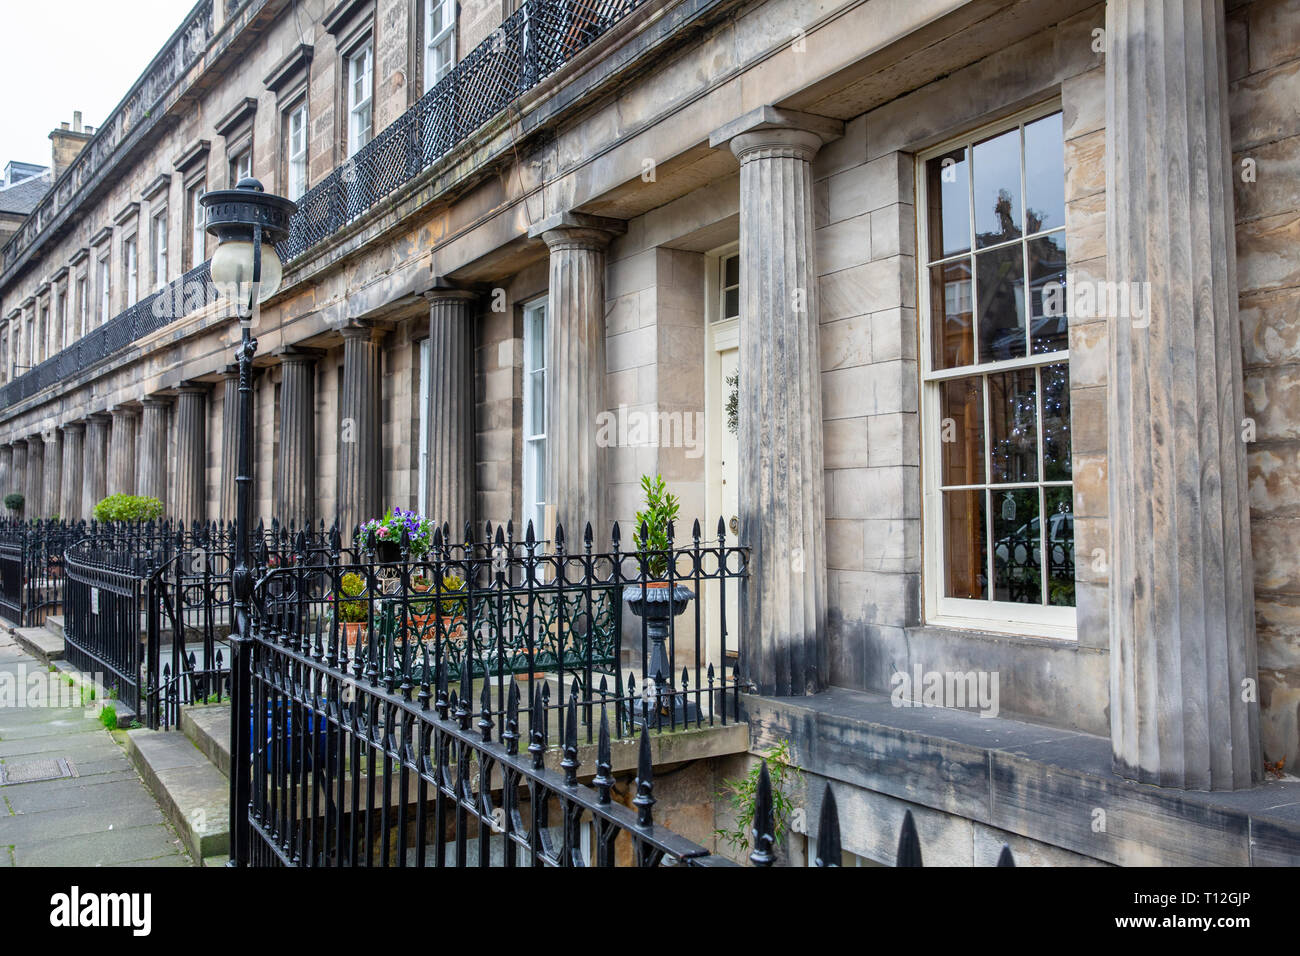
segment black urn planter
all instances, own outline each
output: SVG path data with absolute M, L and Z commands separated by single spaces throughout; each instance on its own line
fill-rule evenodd
M 646 634 L 651 644 L 650 660 L 643 676 L 656 680 L 661 697 L 661 707 L 668 716 L 666 708 L 671 707 L 678 721 L 693 720 L 698 712 L 694 704 L 676 696 L 674 692 L 674 668 L 669 658 L 666 645 L 671 618 L 681 615 L 695 596 L 693 591 L 681 585 L 670 586 L 666 583 L 647 584 L 643 587 L 639 585 L 625 586 L 623 596 L 632 612 L 646 621 Z
M 401 551 L 399 542 L 379 540 L 374 543 L 374 553 L 379 562 L 384 563 L 395 563 L 401 560 Z

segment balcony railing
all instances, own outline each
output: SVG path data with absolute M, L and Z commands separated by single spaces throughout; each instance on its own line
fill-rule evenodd
M 452 150 L 515 99 L 549 76 L 646 0 L 525 0 L 524 4 L 402 116 L 300 199 L 289 237 L 276 248 L 284 262 L 300 255 L 362 214 Z
M 164 327 L 187 312 L 184 303 L 214 302 L 208 263 L 205 262 L 158 291 L 144 298 L 25 373 L 0 388 L 0 408 L 6 408 L 53 385 L 70 380 L 82 371 L 117 353 L 136 341 Z
M 299 200 L 299 210 L 292 218 L 289 238 L 276 247 L 283 262 L 299 256 L 365 213 L 455 148 L 507 105 L 561 68 L 603 33 L 649 0 L 526 0 L 523 5 L 404 114 Z M 173 282 L 168 289 L 147 298 L 0 389 L 0 410 L 24 399 L 117 352 L 185 314 L 176 309 L 154 309 L 157 295 L 176 296 L 176 288 L 197 281 L 210 284 L 206 264 Z M 182 29 L 175 63 L 185 64 L 197 41 L 186 43 Z M 27 244 L 20 233 L 4 250 L 6 267 L 15 250 Z M 194 11 L 210 17 L 210 3 Z M 38 228 L 35 216 L 23 228 Z

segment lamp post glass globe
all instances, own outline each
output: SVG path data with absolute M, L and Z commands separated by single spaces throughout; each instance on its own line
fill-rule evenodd
M 214 253 L 210 267 L 212 280 L 215 286 L 227 291 L 227 297 L 245 303 L 250 301 L 253 272 L 254 245 L 251 240 L 231 239 L 220 243 Z M 258 302 L 264 302 L 278 290 L 282 277 L 282 265 L 274 247 L 263 242 L 261 275 L 258 290 Z

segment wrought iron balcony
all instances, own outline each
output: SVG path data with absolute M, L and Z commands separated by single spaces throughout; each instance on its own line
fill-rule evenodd
M 514 100 L 557 71 L 603 33 L 649 0 L 525 0 L 524 4 L 405 113 L 300 199 L 288 238 L 276 247 L 286 264 L 361 216 L 458 146 Z M 177 280 L 164 292 L 148 297 L 0 389 L 0 410 L 31 396 L 120 351 L 134 341 L 183 316 L 176 310 L 158 310 L 153 307 L 158 294 L 175 295 L 175 288 L 196 281 L 210 284 L 206 263 Z M 39 231 L 44 213 L 37 212 L 4 250 L 5 267 L 32 238 L 23 239 L 27 229 Z M 180 69 L 200 48 L 183 27 L 171 69 Z M 195 18 L 210 32 L 210 3 L 195 9 Z M 101 154 L 97 136 L 87 167 Z M 62 180 L 56 190 L 62 197 L 66 185 Z
M 647 0 L 526 0 L 522 6 L 462 60 L 402 116 L 299 200 L 299 212 L 292 218 L 290 236 L 276 248 L 282 260 L 288 262 L 354 220 L 458 146 L 507 105 L 558 70 L 594 40 Z

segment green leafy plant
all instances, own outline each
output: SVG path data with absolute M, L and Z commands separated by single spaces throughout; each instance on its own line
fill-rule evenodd
M 118 721 L 116 710 L 112 705 L 105 705 L 100 712 L 99 719 L 102 725 L 109 730 L 117 729 Z
M 367 618 L 367 600 L 355 600 L 365 595 L 366 590 L 364 581 L 360 575 L 353 571 L 343 575 L 340 584 L 340 596 L 345 599 L 338 602 L 338 618 L 341 623 L 357 623 L 364 622 Z
M 725 412 L 727 420 L 727 429 L 733 435 L 738 435 L 738 407 L 739 373 L 736 372 L 726 378 L 725 382 L 729 389 L 727 401 L 725 405 Z
M 635 514 L 636 529 L 634 535 L 634 541 L 638 550 L 664 552 L 647 555 L 645 561 L 646 572 L 651 580 L 661 580 L 666 576 L 668 568 L 668 558 L 666 553 L 669 547 L 668 528 L 677 519 L 680 506 L 678 497 L 668 492 L 662 475 L 657 474 L 652 478 L 648 475 L 642 475 L 641 482 L 646 507 Z
M 24 509 L 25 497 L 20 493 L 16 492 L 12 492 L 4 496 L 3 502 L 7 510 L 16 512 L 20 512 Z
M 446 574 L 442 579 L 441 591 L 438 597 L 431 596 L 415 599 L 410 602 L 411 613 L 422 615 L 433 613 L 436 608 L 441 616 L 452 617 L 463 615 L 467 608 L 467 601 L 465 580 L 454 574 Z
M 162 517 L 164 510 L 163 502 L 154 497 L 119 494 L 114 494 L 103 499 L 93 508 L 93 517 L 100 522 L 135 522 L 156 520 Z
M 747 853 L 751 846 L 756 797 L 762 764 L 758 763 L 742 778 L 725 781 L 718 795 L 727 799 L 736 814 L 731 829 L 719 829 L 714 832 L 736 850 Z M 801 771 L 791 762 L 788 740 L 783 740 L 765 755 L 772 791 L 774 827 L 774 842 L 778 846 L 789 828 L 795 807 L 787 789 L 802 779 Z

